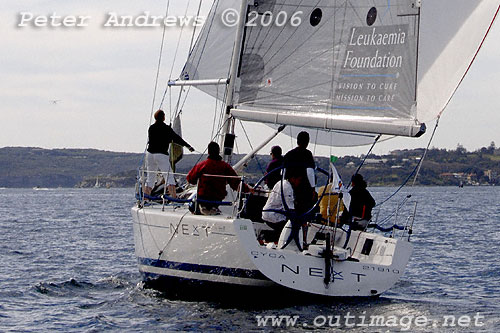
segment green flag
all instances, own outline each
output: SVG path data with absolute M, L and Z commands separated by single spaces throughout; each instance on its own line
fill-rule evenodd
M 333 164 L 334 163 L 338 160 L 338 157 L 333 155 L 330 156 L 330 160 Z

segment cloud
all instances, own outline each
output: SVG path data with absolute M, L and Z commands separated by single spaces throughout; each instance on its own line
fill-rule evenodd
M 0 3 L 0 32 L 2 36 L 0 95 L 0 146 L 87 147 L 111 150 L 140 152 L 144 149 L 151 108 L 162 30 L 137 28 L 115 29 L 102 27 L 108 12 L 115 12 L 125 15 L 135 15 L 148 11 L 155 15 L 165 15 L 165 1 L 148 0 L 127 2 L 119 1 L 22 1 Z M 434 145 L 453 149 L 459 141 L 470 149 L 489 144 L 493 140 L 500 142 L 497 126 L 487 125 L 500 123 L 497 101 L 500 91 L 497 81 L 500 73 L 500 26 L 496 24 L 474 66 L 444 116 Z M 183 111 L 184 137 L 199 150 L 204 149 L 209 139 L 215 107 L 214 100 L 192 88 L 192 98 Z M 47 15 L 55 12 L 62 15 L 79 15 L 90 16 L 89 26 L 81 29 L 15 28 L 20 11 L 31 11 L 38 15 Z M 163 94 L 180 32 L 179 28 L 167 30 L 158 91 L 158 99 Z M 420 140 L 400 139 L 380 144 L 378 152 L 413 146 L 424 146 L 427 142 L 427 136 Z M 188 52 L 189 34 L 193 31 L 186 28 L 173 72 L 174 77 L 179 73 Z M 254 144 L 273 131 L 264 125 L 246 124 L 247 131 Z M 184 15 L 186 1 L 171 1 L 171 14 Z M 250 150 L 244 134 L 240 130 L 238 140 L 240 151 Z M 293 145 L 293 140 L 283 136 L 270 144 L 280 143 L 285 149 Z M 367 152 L 365 147 L 358 149 L 335 149 L 345 154 Z M 318 147 L 317 153 L 328 155 L 332 150 Z M 49 102 L 54 98 L 62 100 L 57 106 Z M 163 105 L 168 115 L 169 102 Z M 198 2 L 192 2 L 192 13 Z M 202 11 L 206 14 L 208 5 Z

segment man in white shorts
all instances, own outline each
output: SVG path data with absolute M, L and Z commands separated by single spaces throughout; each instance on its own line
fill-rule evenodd
M 156 171 L 162 171 L 168 191 L 169 196 L 175 198 L 176 196 L 174 175 L 171 172 L 171 166 L 168 152 L 170 144 L 173 142 L 188 148 L 192 153 L 195 149 L 173 131 L 171 127 L 164 123 L 165 118 L 165 114 L 162 110 L 158 110 L 154 115 L 155 123 L 150 126 L 148 130 L 148 146 L 146 154 L 146 164 L 147 174 L 146 185 L 143 192 L 147 195 L 150 195 L 156 179 Z

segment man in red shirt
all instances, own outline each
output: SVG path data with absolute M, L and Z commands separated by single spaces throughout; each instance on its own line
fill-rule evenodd
M 198 184 L 197 195 L 197 199 L 202 200 L 211 201 L 215 203 L 198 202 L 200 212 L 204 215 L 214 215 L 219 213 L 217 202 L 223 201 L 227 194 L 226 189 L 226 183 L 234 190 L 238 190 L 241 179 L 230 165 L 222 160 L 220 153 L 220 148 L 218 144 L 214 142 L 210 142 L 208 146 L 208 159 L 197 164 L 191 169 L 187 176 L 187 181 L 192 184 Z M 245 184 L 243 184 L 243 192 L 249 192 L 250 188 Z

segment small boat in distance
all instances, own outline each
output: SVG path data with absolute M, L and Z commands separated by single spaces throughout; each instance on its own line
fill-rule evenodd
M 33 190 L 38 191 L 45 191 L 49 190 L 49 188 L 37 186 L 36 186 L 32 188 Z

